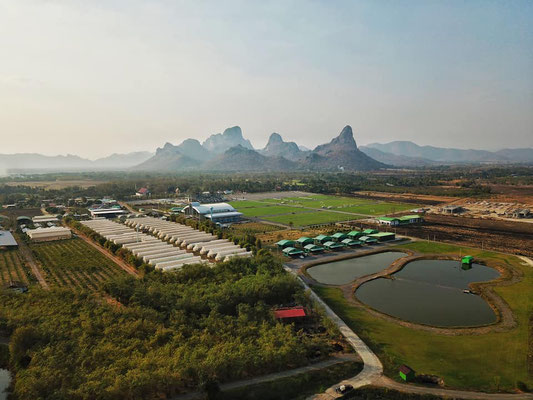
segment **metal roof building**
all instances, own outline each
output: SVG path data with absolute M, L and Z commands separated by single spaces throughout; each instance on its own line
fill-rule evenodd
M 16 247 L 18 245 L 15 239 L 11 233 L 12 232 L 6 231 L 0 231 L 0 248 Z
M 26 233 L 32 241 L 38 242 L 47 241 L 70 239 L 72 236 L 70 229 L 62 227 L 50 227 L 46 228 L 28 229 Z
M 242 213 L 238 212 L 234 207 L 227 203 L 215 203 L 201 204 L 198 202 L 192 202 L 182 210 L 186 215 L 209 219 L 215 223 L 229 223 L 241 221 Z

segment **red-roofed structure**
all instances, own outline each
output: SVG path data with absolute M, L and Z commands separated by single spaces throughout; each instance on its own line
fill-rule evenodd
M 289 308 L 274 310 L 275 318 L 280 319 L 297 318 L 306 317 L 307 315 L 303 307 L 296 307 L 292 308 Z
M 148 196 L 150 194 L 149 189 L 148 189 L 144 187 L 142 188 L 141 188 L 136 192 L 136 196 L 141 197 Z

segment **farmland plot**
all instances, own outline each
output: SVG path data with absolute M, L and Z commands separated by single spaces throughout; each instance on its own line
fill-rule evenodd
M 9 250 L 5 251 L 0 251 L 0 281 L 3 285 L 11 281 L 19 281 L 28 284 L 32 284 L 36 282 L 36 280 L 31 271 L 20 256 L 18 250 Z
M 95 249 L 79 239 L 71 239 L 62 241 L 34 244 L 30 246 L 36 258 L 40 263 L 46 275 L 46 279 L 50 285 L 64 286 L 78 289 L 99 290 L 104 282 L 125 272 L 122 269 Z

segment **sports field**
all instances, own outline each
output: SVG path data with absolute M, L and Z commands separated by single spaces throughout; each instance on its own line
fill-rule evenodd
M 408 210 L 416 207 L 417 205 L 337 196 L 314 194 L 296 197 L 276 197 L 259 200 L 243 200 L 231 201 L 232 205 L 247 217 L 256 218 L 285 225 L 304 226 L 330 223 L 358 219 L 366 217 L 377 216 Z

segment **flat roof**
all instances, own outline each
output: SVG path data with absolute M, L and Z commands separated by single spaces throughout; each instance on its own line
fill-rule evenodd
M 232 217 L 240 216 L 243 214 L 241 213 L 236 211 L 232 211 L 230 212 L 223 212 L 213 213 L 212 217 L 215 219 L 221 218 Z M 207 217 L 205 218 L 211 219 L 211 214 L 207 214 L 203 216 Z
M 11 232 L 7 231 L 0 231 L 0 246 L 16 246 L 18 245 Z

